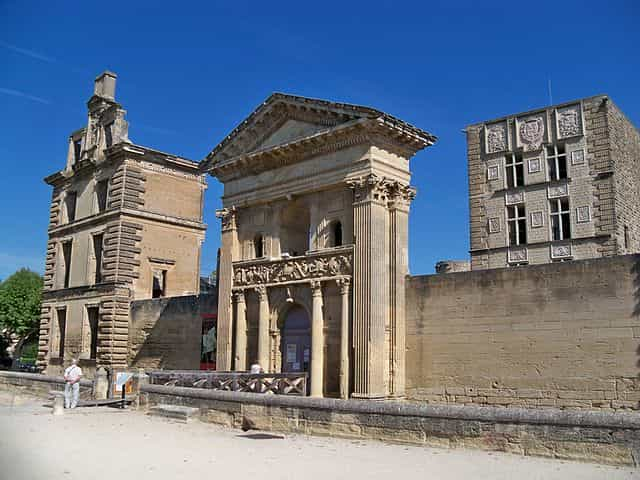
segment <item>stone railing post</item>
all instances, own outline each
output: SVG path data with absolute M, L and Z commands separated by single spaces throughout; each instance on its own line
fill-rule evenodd
M 107 399 L 109 388 L 109 382 L 107 372 L 103 367 L 99 367 L 96 371 L 93 382 L 93 395 L 94 399 L 99 400 Z
M 132 394 L 135 395 L 134 406 L 137 409 L 145 407 L 147 403 L 146 400 L 146 396 L 142 394 L 141 390 L 144 385 L 148 385 L 150 382 L 150 377 L 145 373 L 144 369 L 140 368 L 137 373 L 132 376 Z

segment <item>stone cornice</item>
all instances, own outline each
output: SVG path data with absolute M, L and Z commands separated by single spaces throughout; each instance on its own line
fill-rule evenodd
M 294 141 L 234 157 L 214 165 L 208 172 L 224 182 L 247 175 L 255 175 L 261 172 L 293 164 L 320 155 L 344 149 L 354 145 L 365 144 L 377 145 L 391 152 L 408 159 L 421 149 L 430 144 L 417 137 L 413 136 L 409 131 L 398 129 L 381 119 L 357 119 Z
M 438 139 L 429 133 L 381 111 L 367 107 L 304 97 L 275 93 L 270 97 L 244 120 L 224 139 L 213 149 L 201 163 L 201 169 L 217 176 L 213 171 L 220 165 L 225 164 L 232 158 L 253 153 L 253 149 L 272 133 L 286 119 L 291 118 L 331 127 L 360 119 L 375 120 L 393 130 L 402 132 L 408 137 L 419 139 L 423 145 L 419 149 L 434 143 Z
M 49 229 L 49 237 L 58 237 L 68 235 L 80 230 L 95 226 L 101 226 L 121 215 L 126 216 L 130 216 L 184 227 L 204 231 L 208 227 L 205 223 L 195 220 L 155 213 L 147 211 L 128 208 L 119 208 L 115 209 L 109 209 L 94 215 L 82 218 L 70 223 L 65 224 Z

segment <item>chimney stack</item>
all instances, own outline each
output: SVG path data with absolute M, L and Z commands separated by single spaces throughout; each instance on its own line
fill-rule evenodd
M 105 71 L 95 79 L 94 95 L 99 97 L 114 101 L 115 99 L 115 95 L 116 81 L 117 75 L 114 73 L 109 71 Z

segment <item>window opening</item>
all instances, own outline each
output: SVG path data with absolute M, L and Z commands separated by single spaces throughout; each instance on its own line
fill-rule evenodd
M 166 270 L 153 270 L 153 277 L 152 298 L 160 298 L 165 296 L 166 284 Z
M 93 242 L 95 262 L 95 272 L 94 283 L 96 284 L 101 283 L 102 279 L 101 270 L 102 255 L 103 245 L 103 234 L 98 234 L 93 236 Z
M 264 239 L 262 235 L 261 234 L 257 234 L 254 238 L 253 242 L 254 252 L 254 258 L 262 258 L 264 255 Z
M 64 267 L 64 275 L 63 288 L 68 288 L 69 286 L 70 275 L 72 252 L 72 241 L 68 241 L 63 243 L 62 244 L 62 248 Z
M 88 324 L 89 324 L 90 332 L 89 359 L 96 359 L 97 355 L 98 331 L 99 311 L 99 307 L 87 307 Z
M 57 312 L 58 343 L 58 358 L 64 358 L 65 335 L 66 333 L 66 309 L 58 309 Z
M 95 191 L 97 200 L 98 212 L 103 212 L 106 208 L 107 203 L 108 187 L 108 180 L 103 180 L 96 183 Z
M 570 217 L 569 202 L 567 198 L 560 199 L 554 199 L 550 200 L 550 215 L 551 219 L 550 223 L 552 231 L 552 240 L 563 240 L 571 238 L 571 230 Z
M 512 153 L 507 155 L 505 164 L 507 187 L 512 188 L 524 185 L 524 166 L 523 159 L 521 154 Z
M 507 206 L 507 219 L 509 235 L 509 245 L 522 245 L 527 243 L 526 220 L 526 214 L 524 205 Z
M 67 219 L 69 223 L 75 221 L 76 215 L 77 192 L 71 191 L 67 191 L 65 198 L 65 202 L 67 214 Z
M 551 145 L 547 147 L 547 161 L 549 176 L 549 180 L 556 180 L 565 179 L 568 177 L 567 168 L 567 158 L 564 145 Z

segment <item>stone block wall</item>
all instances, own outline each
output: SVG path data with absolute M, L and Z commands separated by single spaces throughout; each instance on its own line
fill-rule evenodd
M 616 219 L 616 225 L 615 234 L 618 254 L 640 253 L 640 133 L 613 102 L 609 101 L 607 111 L 607 121 L 610 133 L 609 144 L 612 158 L 615 169 L 615 181 L 616 197 L 615 201 Z
M 128 363 L 131 368 L 163 369 L 199 369 L 202 336 L 202 314 L 217 312 L 217 296 L 213 294 L 188 296 L 132 301 L 129 328 L 129 359 Z
M 623 256 L 513 268 L 410 277 L 407 286 L 407 392 L 410 399 L 469 404 L 537 407 L 620 408 L 639 409 L 640 396 L 640 255 Z

